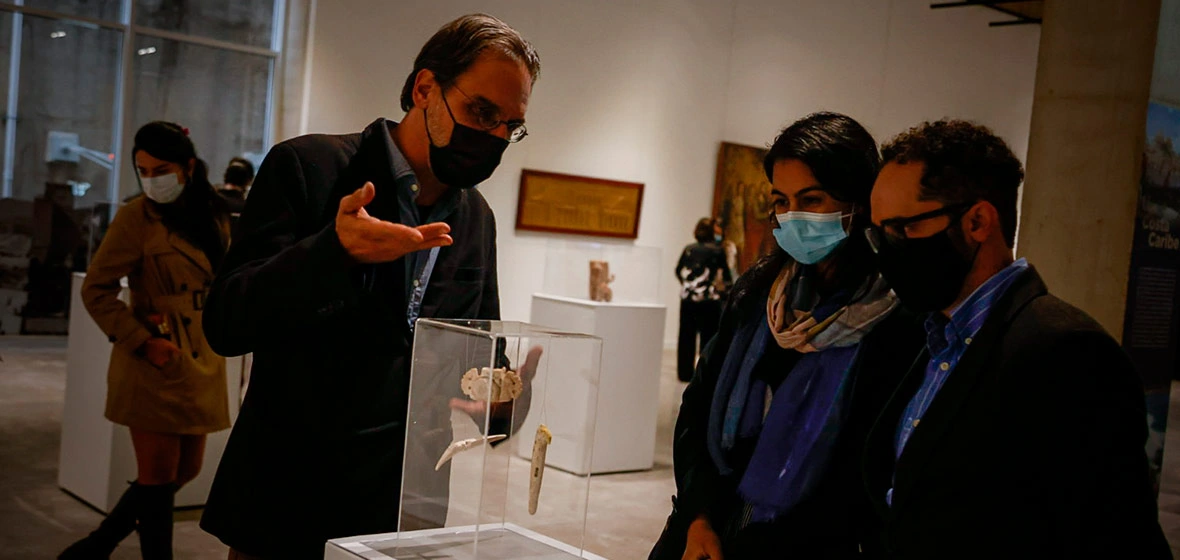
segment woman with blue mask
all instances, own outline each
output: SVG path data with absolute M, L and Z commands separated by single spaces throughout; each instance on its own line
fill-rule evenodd
M 881 162 L 874 139 L 859 123 L 844 115 L 820 112 L 799 120 L 780 132 L 763 163 L 771 183 L 769 223 L 778 247 L 737 280 L 725 305 L 717 335 L 704 350 L 684 396 L 677 423 L 674 456 L 677 495 L 665 530 L 650 557 L 654 560 L 810 558 L 857 558 L 869 503 L 859 481 L 860 454 L 868 427 L 925 342 L 921 326 L 897 310 L 898 302 L 876 270 L 872 253 L 859 231 L 868 223 L 870 192 Z
M 68 560 L 107 558 L 123 539 L 137 530 L 143 559 L 172 559 L 172 515 L 175 491 L 197 476 L 202 466 L 206 434 L 230 428 L 225 359 L 213 352 L 203 334 L 201 317 L 205 294 L 229 245 L 229 217 L 226 205 L 208 181 L 205 165 L 198 157 L 187 130 L 173 123 L 151 122 L 135 134 L 132 156 L 141 193 L 119 209 L 90 265 L 82 287 L 82 299 L 88 312 L 112 344 L 107 383 L 105 418 L 129 428 L 137 465 L 137 477 L 97 529 L 62 553 L 59 558 Z M 129 304 L 120 298 L 124 277 L 130 289 Z

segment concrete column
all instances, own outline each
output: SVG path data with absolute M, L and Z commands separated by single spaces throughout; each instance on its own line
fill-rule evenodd
M 1042 29 L 1017 250 L 1037 268 L 1054 294 L 1092 314 L 1113 336 L 1121 338 L 1146 119 L 1161 0 L 1046 0 Z

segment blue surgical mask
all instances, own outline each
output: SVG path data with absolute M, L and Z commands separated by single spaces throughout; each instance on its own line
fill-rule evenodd
M 788 212 L 784 214 L 775 214 L 780 227 L 772 231 L 779 246 L 798 262 L 807 265 L 818 263 L 826 258 L 848 237 L 842 223 L 842 218 L 849 215 L 838 212 L 828 213 Z

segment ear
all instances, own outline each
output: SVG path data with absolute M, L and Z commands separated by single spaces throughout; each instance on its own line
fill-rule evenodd
M 415 108 L 426 108 L 428 97 L 432 90 L 438 87 L 438 83 L 433 72 L 428 69 L 422 69 L 417 73 L 412 90 L 412 99 Z
M 982 243 L 1000 230 L 1000 222 L 998 212 L 990 202 L 981 201 L 966 213 L 963 217 L 963 229 L 964 235 L 978 243 Z
M 186 172 L 190 178 L 193 174 L 195 169 L 196 159 L 191 157 L 187 165 Z

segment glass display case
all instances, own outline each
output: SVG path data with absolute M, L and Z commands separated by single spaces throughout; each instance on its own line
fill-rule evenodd
M 552 458 L 572 458 L 590 463 L 593 452 L 603 342 L 594 336 L 561 332 L 524 323 L 489 321 L 448 321 L 421 319 L 416 324 L 410 382 L 399 532 L 328 541 L 325 559 L 545 559 L 600 558 L 583 550 L 590 477 L 555 468 Z M 524 446 L 531 450 L 526 457 L 513 452 Z
M 545 270 L 542 294 L 581 299 L 591 299 L 591 261 L 606 262 L 609 266 L 609 274 L 614 279 L 608 284 L 613 296 L 610 301 L 617 303 L 662 303 L 660 296 L 660 285 L 674 276 L 672 269 L 663 270 L 662 249 L 629 244 L 582 242 L 554 240 L 546 244 Z

